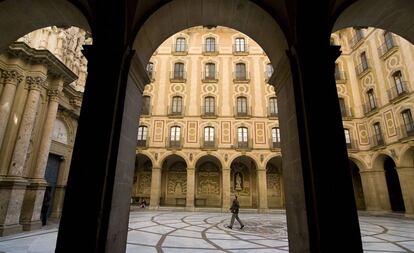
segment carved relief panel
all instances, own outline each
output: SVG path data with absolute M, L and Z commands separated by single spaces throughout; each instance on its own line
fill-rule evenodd
M 207 163 L 202 164 L 198 170 L 197 171 L 197 195 L 220 195 L 220 174 L 219 170 L 216 165 L 210 162 L 205 162 Z
M 167 193 L 168 195 L 181 196 L 185 196 L 187 191 L 187 176 L 186 167 L 184 163 L 179 162 L 179 163 L 174 164 L 169 168 L 167 176 Z

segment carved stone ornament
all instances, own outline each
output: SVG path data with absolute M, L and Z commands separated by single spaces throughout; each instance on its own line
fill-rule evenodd
M 36 76 L 27 76 L 26 78 L 26 82 L 29 86 L 29 89 L 32 90 L 38 90 L 40 91 L 43 84 L 44 84 L 45 80 L 45 78 L 44 77 Z
M 17 84 L 21 82 L 23 79 L 23 75 L 22 75 L 18 72 L 14 70 L 8 71 L 9 70 L 4 70 L 1 75 L 4 79 L 4 82 L 7 83 Z

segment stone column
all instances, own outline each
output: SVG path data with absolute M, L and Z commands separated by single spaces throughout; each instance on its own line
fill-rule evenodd
M 195 168 L 187 168 L 187 186 L 186 205 L 186 209 L 190 211 L 192 211 L 194 210 L 195 192 Z
M 403 196 L 405 208 L 406 210 L 406 216 L 413 217 L 414 217 L 414 167 L 397 167 L 398 176 L 400 181 L 400 184 Z
M 259 211 L 264 211 L 268 209 L 267 194 L 267 188 L 266 169 L 264 168 L 259 168 L 257 171 L 257 179 L 259 198 Z
M 364 195 L 365 203 L 367 211 L 390 211 L 391 209 L 389 198 L 387 185 L 385 175 L 385 170 L 365 170 L 364 171 L 360 171 L 360 173 Z
M 17 139 L 13 153 L 9 170 L 8 175 L 13 176 L 19 177 L 23 176 L 23 170 L 24 164 L 26 160 L 27 154 L 28 149 L 37 111 L 40 97 L 40 93 L 41 87 L 45 80 L 44 77 L 37 76 L 35 77 L 29 76 L 25 79 L 29 85 L 30 90 L 27 99 Z
M 8 122 L 9 117 L 11 109 L 12 108 L 16 90 L 18 84 L 23 80 L 23 76 L 15 70 L 8 71 L 6 70 L 2 72 L 2 77 L 4 81 L 4 85 L 3 90 L 0 97 L 0 147 L 1 147 L 4 136 Z
M 223 187 L 222 192 L 223 190 L 222 202 L 223 200 L 222 210 L 223 212 L 227 212 L 229 210 L 230 206 L 231 199 L 230 198 L 231 191 L 230 190 L 230 168 L 226 168 L 224 167 L 222 171 L 222 183 Z
M 151 186 L 150 205 L 150 209 L 155 210 L 157 210 L 158 209 L 160 205 L 161 187 L 161 168 L 153 167 L 152 169 Z
M 23 226 L 23 230 L 29 230 L 36 229 L 41 227 L 40 216 L 44 195 L 45 190 L 47 183 L 44 179 L 46 167 L 48 160 L 54 124 L 58 110 L 60 89 L 53 89 L 48 91 L 49 99 L 48 109 L 43 128 L 42 138 L 40 144 L 37 158 L 36 165 L 31 175 L 30 184 L 27 189 L 25 194 L 20 221 Z

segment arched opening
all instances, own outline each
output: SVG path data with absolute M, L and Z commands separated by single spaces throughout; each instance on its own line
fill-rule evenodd
M 137 205 L 141 207 L 145 207 L 150 205 L 151 199 L 150 200 L 151 194 L 151 187 L 152 171 L 153 165 L 151 159 L 147 156 L 140 153 L 136 155 L 135 170 L 133 180 L 133 184 L 131 198 L 131 205 Z M 145 202 L 145 206 L 141 205 Z
M 187 188 L 187 165 L 184 159 L 180 156 L 174 154 L 169 156 L 163 161 L 162 165 L 161 188 L 160 202 L 160 206 L 169 206 L 182 207 L 186 206 Z
M 285 203 L 283 185 L 283 180 L 282 159 L 279 155 L 270 159 L 267 163 L 266 168 L 267 190 L 268 208 L 279 209 L 285 208 Z
M 391 210 L 397 212 L 404 212 L 405 210 L 404 202 L 401 189 L 399 178 L 395 167 L 396 167 L 395 163 L 392 158 L 387 156 L 384 160 L 383 164 L 385 172 L 386 181 L 389 195 L 389 198 L 391 206 Z
M 211 155 L 207 155 L 200 158 L 197 162 L 195 167 L 196 171 L 195 176 L 195 207 L 222 207 L 222 171 L 221 173 L 222 167 L 220 161 L 215 157 Z
M 350 159 L 349 161 L 349 165 L 352 176 L 353 187 L 354 191 L 355 200 L 357 209 L 360 210 L 364 210 L 366 209 L 365 202 L 364 194 L 362 184 L 360 173 L 359 174 L 360 170 L 356 163 L 354 162 Z
M 237 195 L 241 207 L 248 208 L 258 208 L 257 173 L 256 174 L 257 167 L 255 161 L 251 158 L 247 156 L 240 156 L 235 159 L 231 162 L 230 181 L 230 191 L 232 196 Z

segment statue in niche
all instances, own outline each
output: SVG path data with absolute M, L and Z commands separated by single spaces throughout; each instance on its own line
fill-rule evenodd
M 235 190 L 241 191 L 243 188 L 243 181 L 242 174 L 240 172 L 236 172 L 235 175 L 235 182 L 234 180 L 235 184 Z

